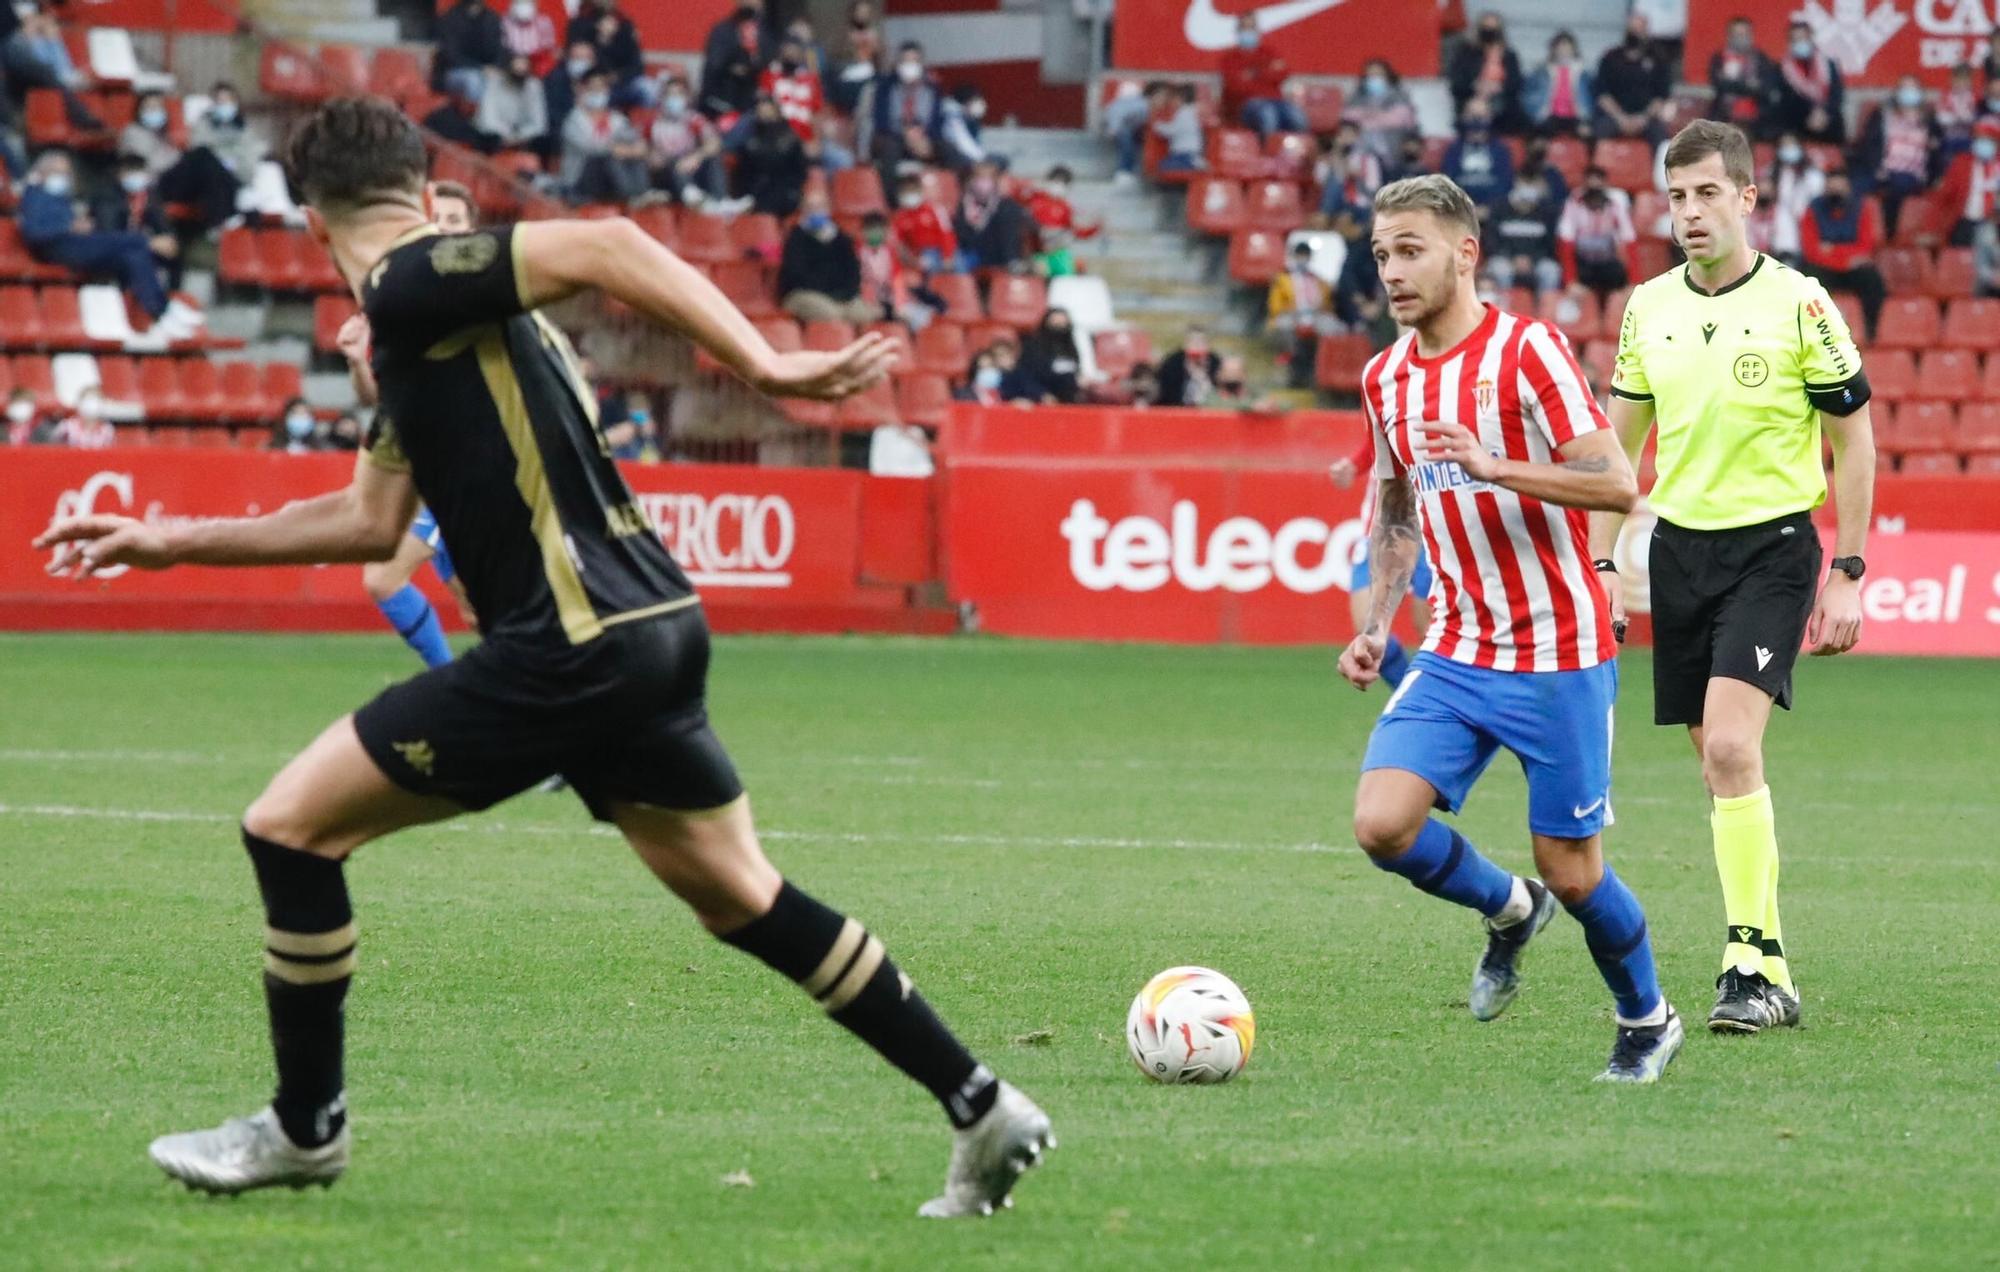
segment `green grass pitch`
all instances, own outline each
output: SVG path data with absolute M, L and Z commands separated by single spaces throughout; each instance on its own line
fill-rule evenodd
M 1364 698 L 1334 681 L 1329 652 L 893 640 L 721 640 L 711 694 L 719 728 L 743 767 L 772 856 L 804 886 L 869 923 L 976 1051 L 1050 1109 L 1062 1146 L 994 1221 L 936 1226 L 913 1216 L 940 1181 L 948 1141 L 936 1107 L 770 973 L 707 938 L 570 796 L 527 795 L 485 816 L 371 845 L 350 865 L 363 959 L 349 1011 L 356 1162 L 337 1188 L 209 1200 L 168 1184 L 143 1156 L 148 1138 L 254 1109 L 270 1090 L 257 957 L 261 919 L 233 820 L 278 764 L 328 722 L 413 666 L 389 637 L 0 638 L 0 1268 L 473 1268 L 1968 1267 L 2000 1263 L 2000 1053 L 1994 1028 L 2000 665 L 1852 659 L 1803 666 L 1800 713 L 1775 721 L 1768 750 L 1783 843 L 1786 929 L 1805 994 L 1806 1030 L 1723 1040 L 1702 1032 L 1722 926 L 1700 784 L 1683 736 L 1651 727 L 1644 656 L 1627 659 L 1611 856 L 1647 907 L 1667 989 L 1694 1029 L 1661 1087 L 1613 1090 L 1590 1083 L 1612 1041 L 1608 1003 L 1573 922 L 1560 916 L 1529 959 L 1524 994 L 1502 1022 L 1475 1024 L 1463 1003 L 1480 936 L 1473 919 L 1369 867 L 1346 836 L 1353 774 L 1380 691 Z M 1258 1012 L 1258 1050 L 1241 1080 L 1219 1088 L 1155 1088 L 1129 1067 L 1120 1033 L 1128 999 L 1152 972 L 1180 961 L 1213 964 L 1241 982 Z M 1503 758 L 1476 793 L 1462 825 L 1502 863 L 1527 867 L 1522 779 Z

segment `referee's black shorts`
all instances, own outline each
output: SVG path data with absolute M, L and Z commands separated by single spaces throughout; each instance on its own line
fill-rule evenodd
M 1821 547 L 1809 514 L 1802 512 L 1762 524 L 1717 531 L 1690 530 L 1660 520 L 1651 538 L 1649 570 L 1654 642 L 1655 721 L 1661 725 L 1701 723 L 1708 680 L 1719 677 L 1744 681 L 1766 691 L 1781 707 L 1791 708 L 1792 673 L 1816 599 L 1821 567 Z
M 390 687 L 354 715 L 363 748 L 395 784 L 414 793 L 444 797 L 469 810 L 484 809 L 560 772 L 597 819 L 610 820 L 613 803 L 633 802 L 679 811 L 705 811 L 729 804 L 743 793 L 738 775 L 707 719 L 704 693 L 711 646 L 702 609 L 693 606 L 645 621 L 611 628 L 594 640 L 560 651 L 527 651 L 490 639 L 457 660 Z

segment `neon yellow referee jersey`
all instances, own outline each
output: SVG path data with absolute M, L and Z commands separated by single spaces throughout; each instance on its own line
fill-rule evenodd
M 1614 395 L 1654 404 L 1658 430 L 1657 472 L 1648 500 L 1657 515 L 1684 529 L 1717 530 L 1756 524 L 1815 508 L 1827 498 L 1818 412 L 1847 416 L 1867 402 L 1870 393 L 1859 354 L 1844 320 L 1820 283 L 1759 252 L 1748 275 L 1712 294 L 1698 289 L 1684 264 L 1635 288 L 1624 314 L 1612 386 Z

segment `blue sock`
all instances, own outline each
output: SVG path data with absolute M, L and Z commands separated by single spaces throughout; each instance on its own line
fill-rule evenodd
M 1382 677 L 1392 688 L 1399 687 L 1408 671 L 1410 661 L 1407 651 L 1399 638 L 1392 634 L 1388 636 L 1379 671 Z
M 1394 859 L 1371 858 L 1379 868 L 1402 875 L 1422 891 L 1479 911 L 1489 919 L 1501 911 L 1511 896 L 1514 876 L 1482 856 L 1463 836 L 1436 818 L 1428 819 L 1411 847 Z
M 1644 914 L 1635 896 L 1607 865 L 1602 880 L 1586 900 L 1568 909 L 1585 930 L 1587 946 L 1615 1000 L 1619 1019 L 1627 1022 L 1640 1021 L 1655 1011 L 1662 1000 Z
M 437 667 L 452 662 L 452 654 L 435 611 L 428 600 L 414 584 L 409 584 L 383 601 L 378 602 L 378 607 L 405 642 L 419 655 L 428 667 Z

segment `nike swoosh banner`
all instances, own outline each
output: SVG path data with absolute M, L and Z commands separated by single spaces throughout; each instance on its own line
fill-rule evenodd
M 1439 73 L 1439 6 L 1426 0 L 1119 0 L 1114 28 L 1114 65 L 1131 70 L 1216 71 L 1223 52 L 1233 47 L 1237 22 L 1244 13 L 1255 13 L 1266 44 L 1283 57 L 1292 72 L 1307 74 L 1358 74 L 1367 59 L 1386 56 L 1403 76 Z
M 1944 87 L 1954 64 L 1982 62 L 1987 48 L 1986 22 L 1993 5 L 1976 0 L 1689 0 L 1685 61 L 1689 81 L 1706 81 L 1710 58 L 1725 47 L 1727 22 L 1739 15 L 1752 19 L 1759 47 L 1774 58 L 1781 53 L 1788 24 L 1796 19 L 1811 26 L 1817 47 L 1835 60 L 1849 85 L 1892 86 L 1903 74 L 1916 74 L 1932 87 Z

